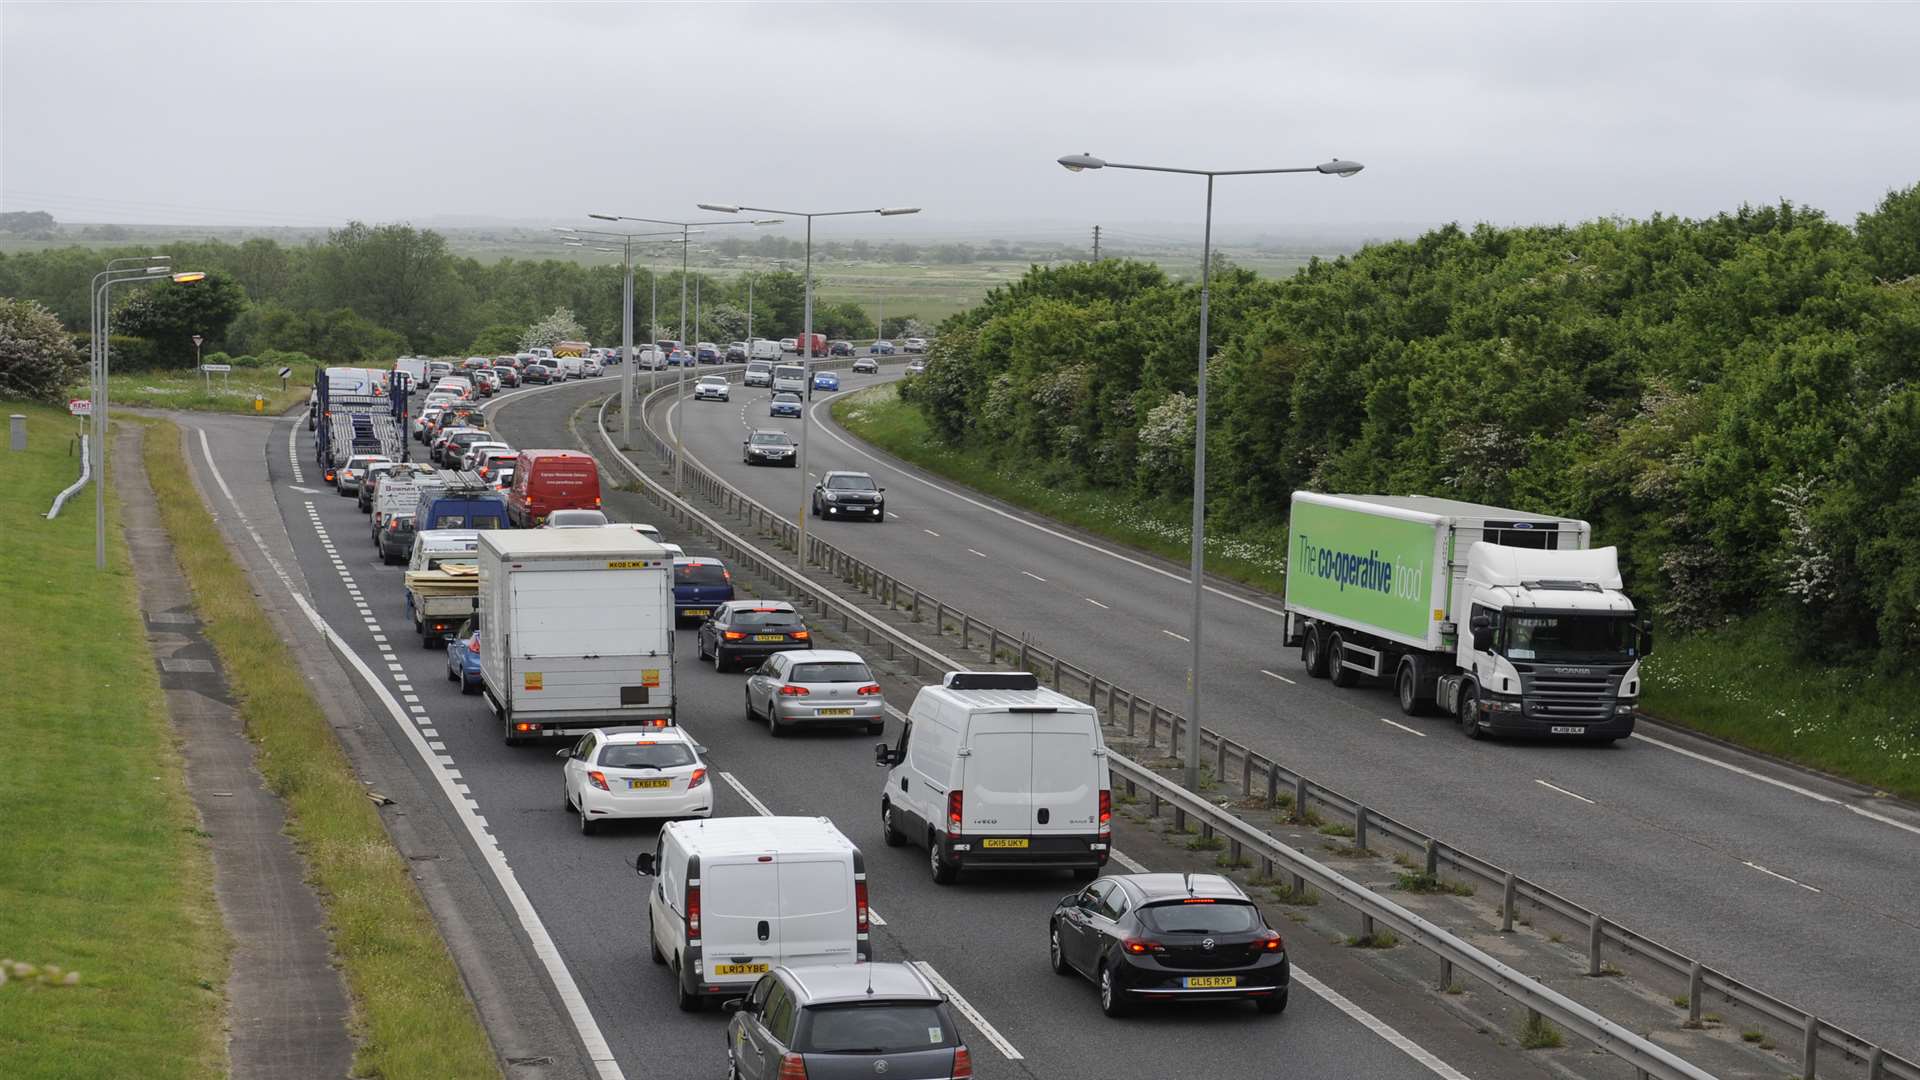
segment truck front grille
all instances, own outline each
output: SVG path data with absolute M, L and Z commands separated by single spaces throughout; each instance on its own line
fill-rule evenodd
M 1594 722 L 1610 719 L 1624 670 L 1604 667 L 1576 668 L 1541 665 L 1528 666 L 1516 665 L 1528 715 L 1549 722 L 1560 720 Z

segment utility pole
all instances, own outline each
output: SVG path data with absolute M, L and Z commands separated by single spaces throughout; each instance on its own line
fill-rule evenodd
M 1093 228 L 1092 233 L 1092 260 L 1097 263 L 1101 258 L 1100 249 L 1101 243 L 1101 226 L 1096 224 Z

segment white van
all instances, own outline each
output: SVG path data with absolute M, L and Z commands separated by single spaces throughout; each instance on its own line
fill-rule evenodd
M 768 339 L 754 339 L 750 346 L 750 358 L 754 360 L 777 361 L 781 359 L 783 350 L 779 341 Z
M 585 374 L 584 359 L 577 355 L 564 355 L 555 358 L 558 362 L 560 378 L 569 380 L 583 378 Z
M 866 876 L 862 852 L 826 818 L 754 816 L 671 822 L 660 828 L 654 852 L 639 854 L 635 870 L 653 881 L 648 903 L 652 959 L 668 967 L 676 978 L 678 1006 L 684 1011 L 698 1011 L 707 999 L 742 996 L 775 965 L 848 964 L 871 961 Z
M 777 392 L 790 392 L 804 394 L 806 390 L 806 368 L 801 365 L 780 365 L 773 368 L 772 379 L 772 391 Z
M 889 768 L 881 799 L 883 836 L 890 847 L 911 841 L 928 845 L 930 874 L 936 883 L 949 884 L 965 867 L 1067 868 L 1084 880 L 1095 877 L 1111 851 L 1111 782 L 1099 717 L 1092 706 L 1045 688 L 1028 672 L 948 672 L 940 685 L 920 689 L 896 744 L 875 746 L 877 765 Z

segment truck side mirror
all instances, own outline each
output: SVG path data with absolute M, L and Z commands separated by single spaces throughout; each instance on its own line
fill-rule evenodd
M 1650 621 L 1642 621 L 1639 630 L 1639 653 L 1642 658 L 1649 656 L 1654 652 L 1655 640 L 1652 626 Z
M 1473 648 L 1477 651 L 1486 651 L 1491 648 L 1493 641 L 1493 627 L 1490 619 L 1484 615 L 1475 615 L 1469 623 Z
M 650 852 L 643 852 L 637 856 L 635 864 L 637 876 L 654 876 L 656 871 L 654 855 Z

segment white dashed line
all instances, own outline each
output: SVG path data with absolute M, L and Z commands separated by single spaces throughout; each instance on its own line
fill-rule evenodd
M 1101 602 L 1090 597 L 1084 598 L 1086 602 L 1104 610 L 1110 610 L 1109 606 Z
M 972 554 L 982 558 L 988 558 L 987 554 L 976 549 L 968 548 L 967 550 Z
M 1385 717 L 1379 717 L 1380 722 L 1387 724 L 1408 733 L 1421 737 L 1426 737 L 1426 733 Z
M 737 779 L 731 773 L 723 771 L 719 775 L 731 787 L 761 816 L 772 816 L 772 812 Z
M 1261 669 L 1261 673 L 1271 677 L 1289 685 L 1297 685 L 1294 680 L 1267 669 Z
M 941 536 L 941 534 L 930 529 L 923 528 L 923 532 L 930 536 L 937 538 Z
M 1822 890 L 1771 870 L 1750 861 L 1745 861 L 1743 864 L 1759 872 L 1817 894 L 1822 892 Z
M 1597 805 L 1596 801 L 1560 787 L 1541 779 L 1534 779 L 1536 784 L 1591 805 Z
M 1162 628 L 1161 633 L 1168 636 L 1184 642 L 1190 642 L 1189 638 L 1183 635 Z
M 1048 580 L 1028 571 L 1022 570 L 1022 574 L 1040 582 L 1044 583 Z
M 1111 858 L 1133 873 L 1149 873 L 1148 867 L 1115 848 L 1111 853 Z
M 1713 758 L 1706 755 L 1636 732 L 1632 738 L 1682 755 L 1689 758 L 1762 782 L 1803 797 L 1837 806 L 1852 813 L 1920 836 L 1920 827 L 1852 804 L 1836 798 Z

